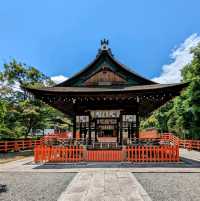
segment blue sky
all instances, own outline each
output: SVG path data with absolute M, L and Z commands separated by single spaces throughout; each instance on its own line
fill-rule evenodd
M 36 67 L 44 73 L 50 76 L 64 75 L 68 77 L 72 75 L 90 62 L 96 55 L 99 45 L 101 39 L 105 38 L 109 39 L 112 51 L 116 58 L 139 73 L 149 78 L 161 77 L 170 67 L 172 75 L 174 70 L 179 71 L 183 64 L 191 60 L 189 53 L 188 46 L 195 46 L 200 40 L 199 34 L 200 32 L 200 0 L 169 0 L 167 1 L 155 0 L 150 1 L 146 0 L 126 0 L 122 1 L 106 0 L 78 0 L 69 1 L 63 0 L 39 0 L 30 1 L 24 0 L 8 0 L 0 2 L 0 71 L 3 64 L 13 58 Z M 176 63 L 177 57 L 179 58 L 178 67 Z

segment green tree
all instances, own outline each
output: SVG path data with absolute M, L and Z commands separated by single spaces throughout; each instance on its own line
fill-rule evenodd
M 0 91 L 1 95 L 0 104 L 0 133 L 3 137 L 14 138 L 22 136 L 27 137 L 32 130 L 48 128 L 52 126 L 54 119 L 58 116 L 64 119 L 64 115 L 51 107 L 36 99 L 27 97 L 23 89 L 19 86 L 39 87 L 46 86 L 50 86 L 54 84 L 52 80 L 39 71 L 34 67 L 24 64 L 16 62 L 16 60 L 13 60 L 9 63 L 4 65 L 4 70 L 0 74 L 0 80 L 1 84 Z
M 182 138 L 187 138 L 200 139 L 200 44 L 195 48 L 191 50 L 193 55 L 193 59 L 191 63 L 187 65 L 183 68 L 181 73 L 182 77 L 182 82 L 189 82 L 189 85 L 186 90 L 184 90 L 180 96 L 175 98 L 174 100 L 167 104 L 163 106 L 153 113 L 153 114 L 150 118 L 154 118 L 156 123 L 155 126 L 162 131 L 168 131 L 173 132 L 177 135 Z M 142 128 L 151 127 L 148 117 L 142 125 L 144 127 Z
M 189 81 L 190 83 L 189 87 L 187 89 L 183 95 L 183 100 L 181 104 L 182 104 L 184 108 L 183 121 L 183 127 L 186 131 L 186 134 L 190 137 L 196 139 L 200 139 L 200 43 L 197 47 L 192 50 L 193 56 L 194 54 L 193 59 L 191 63 L 183 68 L 182 73 L 183 81 Z

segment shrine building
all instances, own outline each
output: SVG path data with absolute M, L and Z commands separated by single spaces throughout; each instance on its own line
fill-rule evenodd
M 127 144 L 127 141 L 130 141 L 139 137 L 139 127 L 141 118 L 149 115 L 155 110 L 179 94 L 187 85 L 186 83 L 170 84 L 160 84 L 146 78 L 138 74 L 117 60 L 109 47 L 108 40 L 101 40 L 101 45 L 96 56 L 92 62 L 69 79 L 52 87 L 34 88 L 26 88 L 26 91 L 32 94 L 38 99 L 66 114 L 73 121 L 73 137 L 75 140 L 77 131 L 79 132 L 79 137 L 89 144 L 101 142 L 102 140 L 115 142 L 119 145 Z

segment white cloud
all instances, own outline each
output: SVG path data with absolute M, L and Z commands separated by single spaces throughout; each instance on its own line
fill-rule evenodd
M 161 75 L 152 79 L 154 81 L 160 83 L 175 83 L 180 82 L 181 78 L 181 70 L 185 65 L 190 63 L 192 60 L 193 56 L 190 52 L 191 48 L 196 47 L 200 41 L 200 36 L 197 34 L 195 33 L 190 36 L 179 46 L 173 50 L 170 56 L 170 57 L 173 61 L 169 64 L 163 65 Z
M 57 75 L 59 76 L 52 76 L 51 79 L 52 80 L 57 84 L 58 84 L 68 79 L 69 78 L 62 75 Z

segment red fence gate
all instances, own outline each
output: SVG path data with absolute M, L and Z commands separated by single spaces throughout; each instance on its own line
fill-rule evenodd
M 86 156 L 86 160 L 89 161 L 122 161 L 123 159 L 123 151 L 121 150 L 87 150 Z

